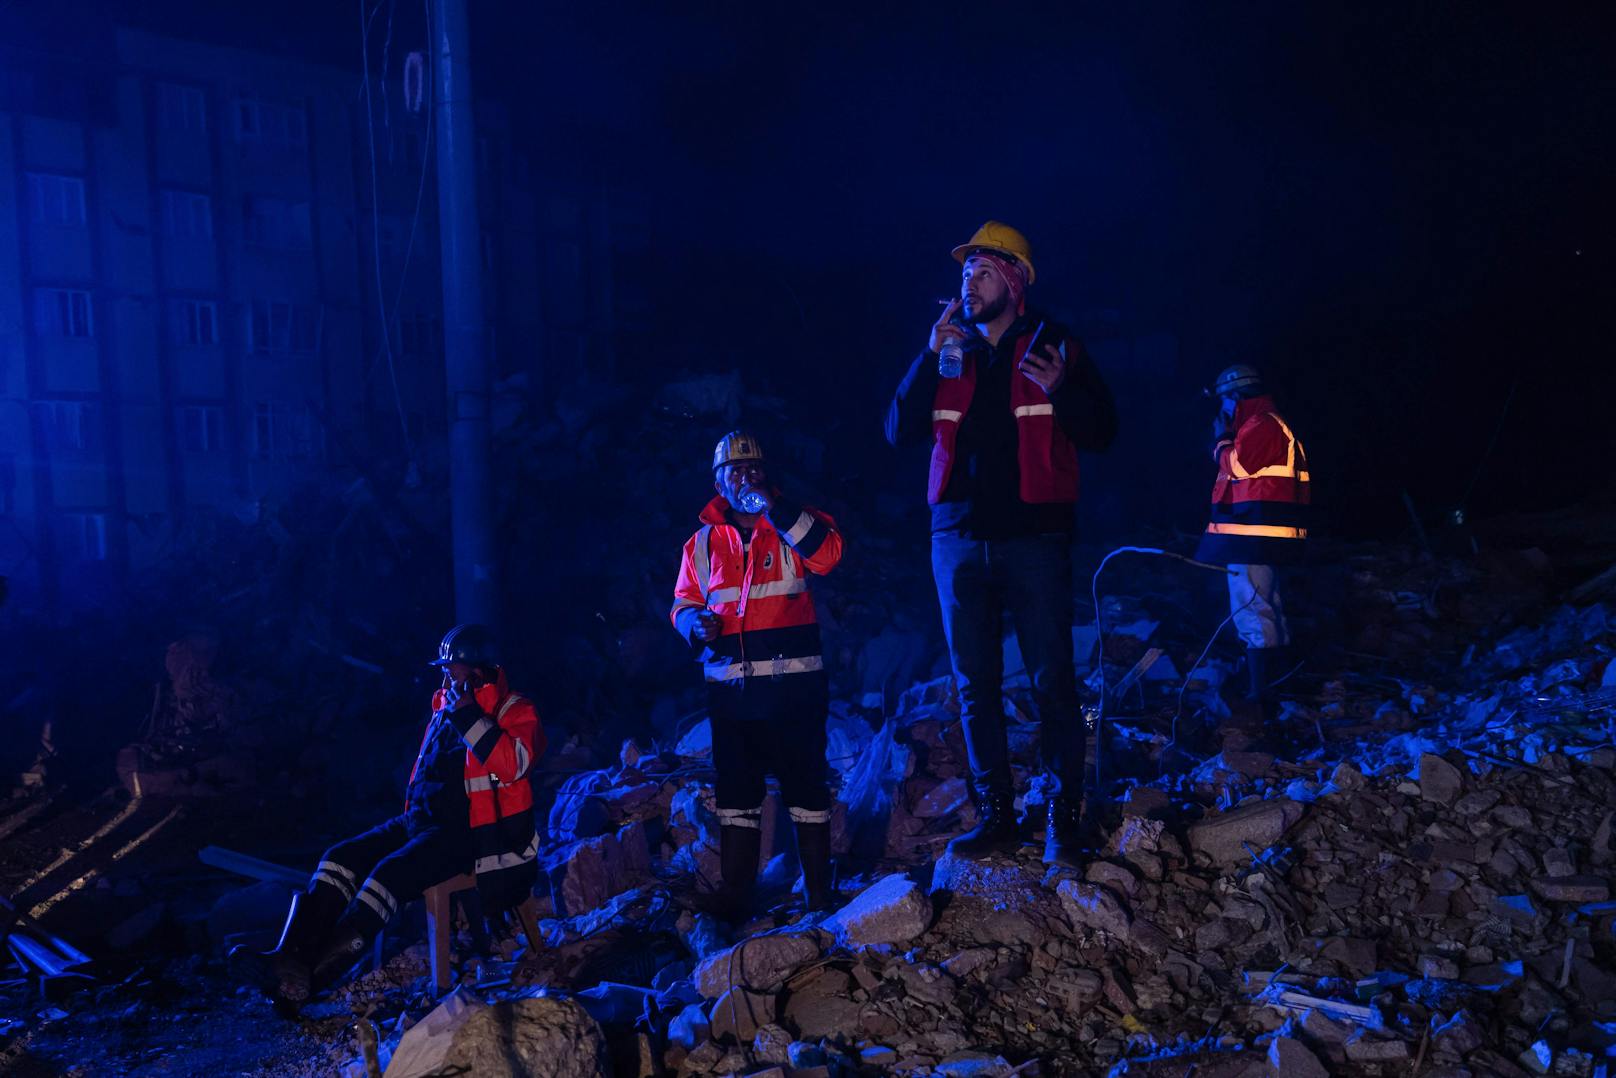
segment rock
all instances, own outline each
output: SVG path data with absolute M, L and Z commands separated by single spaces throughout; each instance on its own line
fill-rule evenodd
M 1304 1013 L 1301 1022 L 1301 1032 L 1312 1043 L 1328 1046 L 1345 1044 L 1353 1032 L 1352 1027 L 1342 1022 L 1337 1021 L 1318 1009 L 1312 1009 Z
M 965 950 L 942 962 L 942 969 L 957 979 L 963 979 L 983 967 L 991 964 L 995 961 L 996 953 L 991 947 L 977 947 Z
M 805 1039 L 817 1039 L 836 1036 L 858 1025 L 862 1005 L 844 996 L 824 995 L 805 996 L 794 992 L 786 1002 L 784 1018 L 786 1023 Z
M 946 1078 L 1003 1078 L 1016 1072 L 1003 1056 L 968 1050 L 950 1054 L 936 1065 L 933 1073 Z
M 1139 881 L 1133 872 L 1126 868 L 1107 861 L 1095 861 L 1089 864 L 1085 872 L 1085 879 L 1092 883 L 1104 886 L 1127 897 L 1133 896 L 1139 888 Z
M 1338 790 L 1344 792 L 1351 792 L 1361 789 L 1367 785 L 1367 780 L 1360 770 L 1351 763 L 1343 761 L 1336 766 L 1330 778 L 1330 783 Z
M 421 1078 L 443 1071 L 455 1034 L 477 1010 L 486 1009 L 486 1005 L 465 991 L 456 989 L 440 1004 L 404 1033 L 388 1064 L 385 1078 Z
M 1457 980 L 1460 974 L 1459 968 L 1456 962 L 1448 958 L 1434 955 L 1424 955 L 1418 959 L 1418 970 L 1425 979 Z
M 1568 877 L 1576 874 L 1576 867 L 1570 853 L 1562 847 L 1552 847 L 1541 853 L 1544 867 L 1544 875 L 1550 877 Z
M 690 1052 L 680 1066 L 681 1073 L 705 1073 L 711 1071 L 725 1055 L 723 1051 L 714 1041 L 707 1041 Z
M 791 1067 L 799 1071 L 808 1068 L 825 1066 L 829 1057 L 820 1045 L 801 1041 L 794 1041 L 788 1047 L 788 1062 Z
M 1420 757 L 1418 767 L 1418 778 L 1421 798 L 1451 806 L 1458 798 L 1463 786 L 1463 778 L 1459 770 L 1440 756 L 1427 753 Z
M 1129 789 L 1123 803 L 1123 811 L 1127 816 L 1148 817 L 1167 810 L 1171 805 L 1171 800 L 1165 792 L 1151 787 L 1134 786 Z
M 1120 938 L 1127 936 L 1133 920 L 1122 900 L 1105 888 L 1095 884 L 1063 879 L 1057 887 L 1057 893 L 1068 918 L 1074 925 L 1101 931 Z
M 870 1045 L 861 1050 L 860 1061 L 864 1066 L 882 1066 L 896 1063 L 898 1059 L 897 1052 L 892 1048 L 882 1045 Z
M 1492 808 L 1499 800 L 1501 796 L 1497 790 L 1480 790 L 1465 795 L 1459 799 L 1454 806 L 1456 812 L 1465 816 L 1474 816 L 1482 814 Z
M 650 878 L 650 851 L 644 821 L 637 821 L 610 833 L 572 843 L 550 854 L 544 861 L 557 911 L 560 916 L 572 916 L 597 908 L 613 897 Z
M 758 1030 L 753 1040 L 753 1054 L 759 1062 L 781 1065 L 790 1064 L 789 1049 L 793 1039 L 786 1029 L 779 1025 L 771 1023 L 763 1026 Z
M 1191 849 L 1206 856 L 1216 864 L 1230 866 L 1248 862 L 1257 854 L 1280 840 L 1286 831 L 1302 817 L 1305 808 L 1299 803 L 1281 798 L 1243 806 L 1222 814 L 1206 818 L 1191 826 L 1188 836 Z
M 1103 996 L 1105 987 L 1104 977 L 1094 970 L 1084 969 L 1058 970 L 1045 986 L 1044 991 L 1053 1003 L 1058 1003 L 1064 1013 L 1075 1014 L 1081 1013 Z
M 1394 1062 L 1408 1059 L 1408 1045 L 1400 1040 L 1385 1040 L 1369 1039 L 1360 1035 L 1347 1042 L 1344 1046 L 1347 1058 L 1354 1062 Z
M 577 1002 L 555 997 L 513 999 L 474 1009 L 453 1034 L 443 1069 L 450 1073 L 463 1073 L 494 1078 L 520 1078 L 524 1076 L 545 1076 L 549 1078 L 595 1078 L 608 1072 L 608 1051 L 600 1028 Z
M 750 1045 L 760 1028 L 776 1021 L 778 1014 L 777 999 L 774 995 L 751 992 L 740 986 L 725 993 L 713 1004 L 710 1020 L 714 1040 Z
M 1586 875 L 1557 877 L 1538 876 L 1530 880 L 1530 887 L 1545 900 L 1574 904 L 1605 902 L 1610 898 L 1609 882 L 1601 877 Z
M 882 944 L 902 945 L 922 935 L 931 924 L 933 909 L 931 901 L 925 891 L 903 874 L 892 874 L 871 885 L 824 923 L 825 928 L 836 933 L 841 944 L 852 948 Z
M 1329 1078 L 1329 1073 L 1314 1054 L 1301 1042 L 1289 1037 L 1279 1036 L 1270 1042 L 1267 1060 L 1277 1078 Z
M 1431 1034 L 1434 1047 L 1439 1051 L 1444 1051 L 1461 1058 L 1483 1045 L 1485 1036 L 1477 1021 L 1467 1011 L 1460 1009 L 1447 1022 L 1439 1023 L 1437 1017 L 1433 1016 Z
M 761 992 L 775 989 L 800 967 L 817 958 L 822 951 L 818 941 L 812 934 L 794 932 L 787 934 L 764 934 L 743 939 L 732 947 L 714 954 L 698 964 L 694 977 L 697 989 L 705 999 L 715 999 L 737 985 Z

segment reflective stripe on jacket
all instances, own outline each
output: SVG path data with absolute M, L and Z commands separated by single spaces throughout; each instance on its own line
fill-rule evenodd
M 1054 406 L 1046 392 L 1031 379 L 1011 373 L 1011 406 L 1017 426 L 1020 499 L 1029 504 L 1076 502 L 1080 490 L 1077 452 L 1057 421 Z M 928 503 L 937 505 L 948 486 L 955 459 L 955 448 L 959 427 L 971 405 L 977 378 L 976 351 L 967 349 L 960 378 L 940 378 L 932 403 L 933 445 L 927 492 Z M 1031 330 L 1016 340 L 1013 366 L 1019 366 L 1031 342 Z M 1059 345 L 1063 358 L 1070 347 L 1082 348 L 1076 341 L 1065 337 Z
M 670 616 L 675 628 L 700 649 L 705 679 L 711 686 L 736 688 L 761 679 L 774 681 L 794 675 L 821 674 L 824 668 L 814 603 L 808 589 L 807 575 L 829 573 L 842 559 L 842 539 L 831 516 L 779 497 L 770 513 L 759 516 L 748 545 L 737 528 L 728 522 L 725 498 L 716 497 L 701 511 L 701 527 L 684 545 Z M 720 619 L 720 634 L 713 642 L 691 639 L 696 614 L 705 608 Z
M 1241 401 L 1236 407 L 1233 438 L 1217 448 L 1218 474 L 1213 487 L 1210 520 L 1197 552 L 1197 558 L 1223 564 L 1288 564 L 1299 560 L 1308 533 L 1310 509 L 1310 479 L 1305 448 L 1275 409 L 1271 397 L 1263 396 Z
M 469 802 L 469 822 L 475 873 L 484 902 L 491 911 L 505 910 L 527 899 L 537 878 L 538 839 L 532 812 L 534 801 L 529 772 L 547 745 L 535 708 L 525 697 L 510 691 L 504 670 L 500 669 L 495 683 L 479 686 L 474 695 L 482 713 L 470 722 L 456 724 L 466 745 L 464 779 Z M 442 711 L 445 696 L 441 688 L 433 697 L 433 713 Z

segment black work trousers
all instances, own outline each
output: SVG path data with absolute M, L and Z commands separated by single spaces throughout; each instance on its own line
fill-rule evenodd
M 826 702 L 822 692 L 811 692 L 796 700 L 783 693 L 771 716 L 765 719 L 740 719 L 712 716 L 713 759 L 717 775 L 715 794 L 719 810 L 754 812 L 762 807 L 766 794 L 766 778 L 771 772 L 779 782 L 782 798 L 797 822 L 807 813 L 811 823 L 828 820 L 831 801 L 826 775 Z
M 428 887 L 472 870 L 473 860 L 470 838 L 465 830 L 448 830 L 422 824 L 419 820 L 401 814 L 366 832 L 338 843 L 325 852 L 314 875 L 314 885 L 334 887 L 357 913 L 366 909 L 384 924 L 392 920 L 402 905 L 420 896 Z

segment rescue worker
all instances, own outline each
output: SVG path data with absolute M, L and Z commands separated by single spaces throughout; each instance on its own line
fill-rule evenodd
M 279 944 L 267 955 L 272 998 L 294 1012 L 317 989 L 346 971 L 405 904 L 429 887 L 457 875 L 474 871 L 485 911 L 492 916 L 514 908 L 530 898 L 537 875 L 537 842 L 529 771 L 546 746 L 537 714 L 528 700 L 510 690 L 505 671 L 498 663 L 492 633 L 480 624 L 457 625 L 442 638 L 434 665 L 443 671 L 442 683 L 432 699 L 432 712 L 408 784 L 403 813 L 326 851 L 304 892 L 295 895 Z
M 960 295 L 948 303 L 896 391 L 885 422 L 889 443 L 931 443 L 927 499 L 931 506 L 931 558 L 961 711 L 980 823 L 950 844 L 955 854 L 974 858 L 1011 851 L 1020 845 L 1002 696 L 1004 611 L 1011 616 L 1032 689 L 1045 766 L 1060 782 L 1060 792 L 1048 803 L 1044 855 L 1048 862 L 1074 865 L 1081 854 L 1086 731 L 1079 712 L 1071 635 L 1074 608 L 1071 554 L 1078 489 L 1078 449 L 1103 450 L 1115 439 L 1116 419 L 1112 397 L 1081 343 L 1069 330 L 1028 305 L 1025 293 L 1036 278 L 1031 249 L 1023 234 L 1004 224 L 990 220 L 952 254 L 964 266 Z M 960 377 L 940 377 L 939 352 L 952 341 L 966 349 Z
M 1228 566 L 1231 618 L 1246 649 L 1248 676 L 1246 703 L 1268 724 L 1275 709 L 1273 682 L 1285 673 L 1280 659 L 1291 642 L 1282 600 L 1281 569 L 1301 561 L 1306 546 L 1311 483 L 1304 448 L 1278 411 L 1257 370 L 1244 364 L 1223 370 L 1206 393 L 1221 403 L 1213 425 L 1212 453 L 1218 469 L 1212 492 L 1210 521 L 1198 547 L 1196 559 Z
M 824 575 L 836 567 L 842 557 L 843 542 L 831 516 L 787 498 L 770 480 L 762 447 L 752 434 L 735 430 L 718 441 L 711 461 L 717 495 L 700 511 L 700 527 L 684 545 L 671 614 L 673 625 L 698 654 L 707 684 L 720 837 L 721 884 L 708 908 L 731 921 L 744 916 L 758 872 L 766 773 L 774 774 L 795 829 L 806 907 L 819 911 L 831 906 L 830 798 L 825 766 L 828 683 L 808 574 Z

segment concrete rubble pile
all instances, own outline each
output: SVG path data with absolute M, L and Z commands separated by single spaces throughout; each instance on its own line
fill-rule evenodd
M 1031 841 L 1018 856 L 973 864 L 947 854 L 946 840 L 974 822 L 957 713 L 947 678 L 913 686 L 879 727 L 845 705 L 832 717 L 830 761 L 842 778 L 835 839 L 842 865 L 841 908 L 828 917 L 794 913 L 785 893 L 795 872 L 779 807 L 765 815 L 763 914 L 738 934 L 687 910 L 682 895 L 716 882 L 716 826 L 700 727 L 660 753 L 626 744 L 615 767 L 570 776 L 549 815 L 547 949 L 523 961 L 470 963 L 462 972 L 484 1000 L 571 997 L 604 1029 L 613 1073 L 703 1075 L 1112 1073 L 1230 1075 L 1601 1075 L 1616 1044 L 1616 902 L 1611 901 L 1616 765 L 1616 665 L 1610 662 L 1616 614 L 1595 606 L 1561 609 L 1469 651 L 1460 670 L 1340 675 L 1285 703 L 1285 725 L 1305 745 L 1297 760 L 1230 748 L 1186 770 L 1127 780 L 1101 856 L 1080 872 L 1045 869 Z M 1036 728 L 1015 727 L 1018 779 L 1034 772 Z M 1041 794 L 1034 782 L 1023 800 L 1036 821 Z M 402 1018 L 381 1047 L 397 1045 Z

